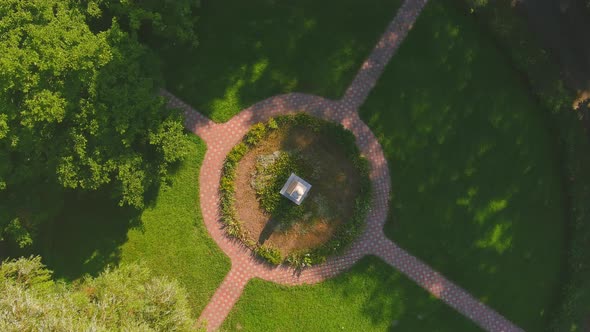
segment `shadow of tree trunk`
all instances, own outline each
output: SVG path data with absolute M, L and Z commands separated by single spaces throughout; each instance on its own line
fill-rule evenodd
M 258 241 L 259 244 L 262 245 L 264 244 L 266 240 L 268 240 L 276 228 L 279 224 L 275 219 L 271 218 L 267 221 L 267 222 L 260 234 Z

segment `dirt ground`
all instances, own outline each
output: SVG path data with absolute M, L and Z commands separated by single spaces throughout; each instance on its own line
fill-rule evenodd
M 272 133 L 243 157 L 238 166 L 235 187 L 237 217 L 241 222 L 249 237 L 258 243 L 269 245 L 279 249 L 284 256 L 298 250 L 317 247 L 326 242 L 330 239 L 340 224 L 347 222 L 353 211 L 354 202 L 359 190 L 359 176 L 358 171 L 347 158 L 342 148 L 331 138 L 302 127 L 280 128 Z M 311 222 L 298 222 L 291 228 L 285 232 L 275 229 L 276 224 L 270 215 L 259 206 L 255 191 L 250 184 L 256 168 L 256 161 L 258 156 L 271 154 L 276 151 L 296 151 L 309 160 L 314 160 L 319 173 L 318 180 L 313 181 L 308 179 L 312 186 L 308 196 L 302 204 L 310 204 L 318 194 L 324 196 L 334 214 L 327 218 L 318 218 Z

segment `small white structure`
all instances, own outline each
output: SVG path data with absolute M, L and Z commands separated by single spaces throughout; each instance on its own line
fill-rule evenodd
M 292 172 L 287 181 L 280 191 L 281 194 L 299 206 L 303 201 L 311 189 L 311 185 L 307 182 L 293 173 Z

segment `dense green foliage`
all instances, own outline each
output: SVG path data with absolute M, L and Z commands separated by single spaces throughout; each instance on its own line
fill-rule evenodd
M 262 245 L 258 246 L 255 246 L 253 249 L 256 254 L 268 262 L 273 265 L 278 265 L 282 263 L 283 262 L 283 258 L 279 250 L 275 248 L 271 247 L 267 245 Z
M 171 1 L 151 0 L 85 0 L 86 10 L 91 16 L 97 17 L 103 15 L 103 11 L 116 16 L 121 20 L 126 22 L 131 32 L 136 33 L 143 29 L 145 31 L 149 31 L 173 44 L 180 43 L 188 43 L 194 47 L 199 43 L 196 34 L 196 23 L 198 19 L 196 12 L 200 4 L 200 0 L 175 0 Z
M 191 316 L 185 291 L 177 283 L 161 277 L 152 277 L 148 269 L 139 265 L 127 265 L 117 269 L 107 269 L 96 278 L 86 278 L 81 282 L 71 286 L 51 280 L 51 272 L 42 265 L 40 257 L 35 257 L 28 259 L 23 258 L 3 262 L 0 268 L 0 331 L 33 331 L 44 330 L 67 331 L 194 331 L 193 324 L 194 320 Z
M 210 237 L 202 221 L 199 199 L 199 172 L 206 148 L 204 142 L 191 134 L 194 142 L 190 143 L 187 157 L 171 175 L 166 185 L 162 185 L 154 195 L 153 203 L 140 212 L 127 208 L 118 208 L 99 193 L 69 197 L 64 201 L 65 208 L 55 221 L 44 225 L 40 238 L 36 246 L 45 263 L 55 272 L 56 277 L 69 281 L 75 281 L 85 274 L 96 275 L 108 264 L 121 266 L 140 262 L 150 269 L 154 275 L 167 277 L 176 280 L 187 290 L 190 307 L 195 317 L 201 312 L 231 267 L 229 260 Z
M 383 147 L 391 172 L 393 193 L 391 214 L 385 228 L 386 233 L 405 249 L 421 259 L 525 330 L 542 332 L 549 324 L 550 316 L 558 304 L 566 246 L 565 213 L 560 157 L 543 111 L 517 74 L 492 42 L 482 34 L 471 17 L 445 3 L 429 2 L 361 110 L 361 117 L 368 123 Z
M 400 0 L 337 0 L 299 0 L 295 2 L 260 0 L 210 0 L 202 2 L 197 29 L 199 47 L 195 49 L 187 46 L 172 45 L 171 41 L 163 41 L 156 47 L 162 58 L 167 88 L 176 95 L 217 122 L 227 121 L 241 110 L 257 102 L 278 94 L 290 92 L 303 92 L 336 99 L 341 97 L 364 60 L 368 56 L 401 3 Z
M 5 234 L 23 245 L 29 243 L 25 232 L 35 229 L 36 224 L 58 211 L 63 188 L 94 190 L 105 188 L 124 205 L 143 207 L 146 190 L 166 176 L 168 167 L 186 154 L 186 144 L 180 119 L 176 112 L 165 108 L 162 101 L 156 94 L 158 85 L 156 64 L 143 46 L 113 23 L 110 28 L 99 33 L 92 32 L 85 21 L 85 17 L 72 1 L 48 0 L 27 1 L 3 0 L 0 5 L 0 109 L 0 232 L 10 223 L 18 226 Z
M 369 166 L 367 160 L 360 154 L 354 134 L 339 124 L 329 122 L 301 113 L 272 118 L 266 123 L 254 124 L 242 141 L 231 150 L 224 163 L 220 184 L 221 218 L 229 235 L 240 239 L 260 256 L 276 266 L 281 262 L 277 257 L 278 250 L 266 246 L 262 247 L 247 237 L 243 230 L 235 208 L 235 188 L 236 172 L 239 162 L 246 153 L 264 139 L 273 131 L 296 126 L 304 127 L 324 134 L 344 149 L 345 154 L 359 173 L 360 179 L 359 193 L 355 200 L 353 213 L 349 220 L 338 227 L 331 240 L 316 248 L 291 253 L 286 259 L 287 263 L 300 268 L 324 262 L 328 256 L 340 253 L 352 243 L 362 230 L 366 216 L 372 202 L 371 183 L 369 177 Z M 308 178 L 313 178 L 313 167 L 307 165 L 305 160 L 296 153 L 282 152 L 259 178 L 268 178 L 262 183 L 258 183 L 255 188 L 262 208 L 278 220 L 282 228 L 287 229 L 296 221 L 300 220 L 307 212 L 318 214 L 319 207 L 312 203 L 309 212 L 303 205 L 295 205 L 279 194 L 280 190 L 292 172 Z
M 287 287 L 256 279 L 250 281 L 222 327 L 223 331 L 403 331 L 425 331 L 448 332 L 467 331 L 472 332 L 480 330 L 474 323 L 429 294 L 398 271 L 375 257 L 365 257 L 350 270 L 333 279 L 314 285 Z
M 554 314 L 552 328 L 557 331 L 582 331 L 590 313 L 590 249 L 590 198 L 590 153 L 590 144 L 575 111 L 571 107 L 574 97 L 572 92 L 565 89 L 560 76 L 560 70 L 551 60 L 548 52 L 540 47 L 536 36 L 529 31 L 525 21 L 512 7 L 508 1 L 496 1 L 478 11 L 476 18 L 483 28 L 502 48 L 513 65 L 526 79 L 532 92 L 538 98 L 554 138 L 558 142 L 559 160 L 567 198 L 568 258 L 568 278 L 564 284 L 564 296 L 561 307 Z

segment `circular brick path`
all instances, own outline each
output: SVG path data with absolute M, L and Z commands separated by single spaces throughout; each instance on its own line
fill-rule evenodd
M 333 101 L 309 95 L 295 93 L 273 97 L 256 104 L 242 112 L 227 123 L 215 124 L 196 112 L 187 113 L 186 125 L 204 139 L 208 148 L 201 167 L 200 180 L 200 199 L 203 216 L 206 227 L 219 246 L 229 255 L 232 262 L 232 269 L 238 269 L 236 277 L 240 276 L 244 279 L 256 277 L 279 283 L 291 285 L 306 283 L 315 283 L 336 275 L 351 266 L 360 258 L 375 251 L 374 244 L 381 243 L 382 231 L 387 215 L 390 188 L 389 170 L 382 150 L 376 138 L 365 124 L 360 119 L 357 112 L 345 101 Z M 344 255 L 331 257 L 326 263 L 301 270 L 297 270 L 286 266 L 272 267 L 257 260 L 241 242 L 226 236 L 219 218 L 219 187 L 221 172 L 225 157 L 234 146 L 239 143 L 253 124 L 267 121 L 270 117 L 297 112 L 303 112 L 333 122 L 340 123 L 355 134 L 361 153 L 367 157 L 371 166 L 370 175 L 373 187 L 373 205 L 367 217 L 365 231 Z M 182 102 L 169 94 L 171 107 L 183 108 Z
M 211 236 L 231 260 L 232 268 L 202 313 L 199 321 L 206 324 L 209 331 L 218 329 L 241 294 L 248 280 L 255 277 L 282 284 L 292 285 L 317 283 L 334 276 L 347 269 L 365 255 L 376 255 L 409 277 L 432 294 L 475 322 L 479 326 L 488 331 L 523 331 L 479 301 L 385 237 L 383 227 L 387 217 L 390 188 L 389 169 L 381 147 L 375 136 L 359 117 L 357 110 L 367 97 L 388 62 L 413 24 L 427 0 L 406 0 L 369 57 L 363 64 L 352 83 L 341 100 L 335 101 L 304 94 L 294 93 L 272 97 L 245 109 L 227 123 L 219 124 L 213 122 L 168 92 L 162 90 L 162 95 L 168 98 L 168 106 L 184 110 L 186 127 L 202 138 L 207 143 L 207 150 L 200 172 L 200 199 L 204 222 Z M 325 263 L 298 271 L 286 266 L 272 267 L 259 261 L 241 242 L 226 236 L 219 217 L 219 185 L 222 167 L 225 157 L 232 147 L 238 143 L 253 124 L 266 121 L 271 117 L 296 112 L 304 112 L 323 119 L 341 124 L 355 134 L 358 146 L 370 163 L 370 176 L 373 188 L 373 205 L 367 217 L 364 232 L 343 255 L 332 257 Z

